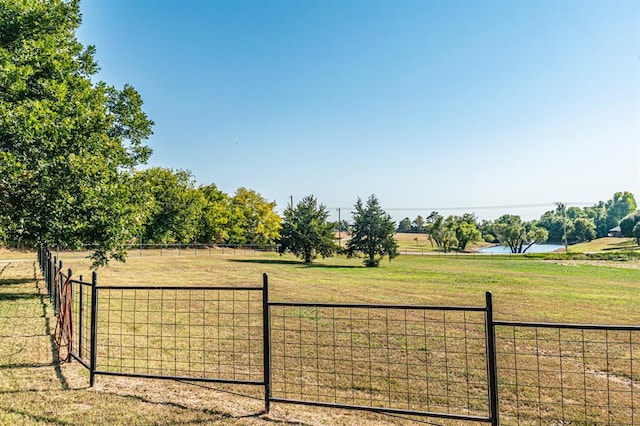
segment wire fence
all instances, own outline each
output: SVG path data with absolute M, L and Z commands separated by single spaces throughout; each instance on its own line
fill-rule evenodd
M 229 288 L 221 287 L 190 288 L 182 287 L 163 288 L 155 287 L 98 287 L 97 344 L 96 374 L 110 374 L 183 379 L 254 384 L 263 384 L 263 368 L 262 287 Z
M 91 352 L 91 338 L 92 334 L 91 325 L 91 314 L 93 310 L 92 292 L 97 275 L 93 274 L 93 282 L 84 282 L 82 276 L 77 279 L 71 279 L 71 307 L 72 305 L 71 319 L 73 326 L 73 332 L 71 341 L 70 356 L 82 363 L 85 367 L 89 368 L 89 363 Z
M 432 307 L 412 306 L 270 303 L 272 354 L 272 396 L 274 401 L 370 409 L 399 413 L 429 415 L 436 417 L 490 421 L 485 322 L 485 309 L 472 307 Z
M 99 285 L 96 272 L 89 282 L 74 278 L 71 270 L 64 271 L 62 263 L 44 249 L 37 254 L 57 318 L 56 333 L 60 360 L 75 359 L 89 370 L 91 387 L 97 374 L 245 384 L 263 386 L 266 412 L 272 402 L 304 404 L 495 424 L 569 425 L 640 424 L 640 326 L 616 326 L 493 321 L 491 293 L 482 307 L 327 304 L 268 301 L 268 277 L 264 275 L 261 287 L 132 287 Z
M 496 322 L 498 356 L 501 382 L 500 395 L 501 403 L 506 410 L 502 420 L 511 424 L 634 424 L 640 421 L 638 410 L 640 406 L 640 327 L 531 323 Z
M 257 245 L 259 244 L 214 244 L 192 243 L 176 243 L 166 244 L 146 243 L 128 244 L 126 249 L 129 256 L 146 257 L 150 257 L 197 256 L 226 255 L 243 255 L 277 251 L 277 245 L 273 244 Z M 88 253 L 96 246 L 90 245 L 84 245 L 82 249 Z

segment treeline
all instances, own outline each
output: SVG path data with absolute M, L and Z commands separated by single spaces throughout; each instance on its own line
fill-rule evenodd
M 196 187 L 194 178 L 189 171 L 155 167 L 136 173 L 134 177 L 139 205 L 139 227 L 135 238 L 148 243 L 218 243 L 262 245 L 275 243 L 280 234 L 281 218 L 275 211 L 276 203 L 268 201 L 255 191 L 241 187 L 232 195 L 225 193 L 212 184 Z
M 154 124 L 142 109 L 142 97 L 131 85 L 117 88 L 97 80 L 98 65 L 95 59 L 95 46 L 85 46 L 77 40 L 76 32 L 82 20 L 78 0 L 0 0 L 0 155 L 0 245 L 21 248 L 42 244 L 75 249 L 86 243 L 96 248 L 92 255 L 94 266 L 105 265 L 110 259 L 125 260 L 127 243 L 137 240 L 160 243 L 181 242 L 221 242 L 239 244 L 262 244 L 274 242 L 278 235 L 281 220 L 274 211 L 275 203 L 268 202 L 254 191 L 241 187 L 231 196 L 211 185 L 196 187 L 190 172 L 155 168 L 139 171 L 153 152 L 146 144 Z
M 406 218 L 400 221 L 397 230 L 399 232 L 420 233 L 428 235 L 432 243 L 446 251 L 454 249 L 464 250 L 469 243 L 475 243 L 483 241 L 502 244 L 511 248 L 513 253 L 522 253 L 535 243 L 562 243 L 573 244 L 607 236 L 619 225 L 621 236 L 634 237 L 640 245 L 640 215 L 633 193 L 625 192 L 615 192 L 611 200 L 601 201 L 594 205 L 582 208 L 558 203 L 557 208 L 546 212 L 538 220 L 524 221 L 519 216 L 506 214 L 495 220 L 478 221 L 475 215 L 467 212 L 461 216 L 451 215 L 446 218 L 434 211 L 425 218 L 419 215 L 413 220 Z

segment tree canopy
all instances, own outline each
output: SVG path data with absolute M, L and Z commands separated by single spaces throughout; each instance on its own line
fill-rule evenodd
M 135 180 L 141 207 L 144 211 L 140 236 L 144 242 L 165 244 L 170 243 L 191 243 L 246 244 L 262 245 L 275 243 L 279 236 L 280 226 L 280 217 L 274 210 L 276 204 L 265 200 L 259 193 L 245 188 L 239 188 L 233 196 L 229 196 L 212 184 L 196 187 L 194 178 L 190 172 L 185 170 L 176 170 L 154 167 L 136 173 Z
M 375 195 L 371 195 L 364 206 L 360 198 L 358 198 L 353 215 L 353 225 L 351 239 L 347 242 L 346 253 L 350 257 L 362 254 L 365 258 L 364 264 L 368 267 L 377 267 L 380 261 L 384 256 L 388 256 L 390 260 L 398 255 L 398 245 L 394 238 L 395 228 L 395 223 L 391 218 L 381 207 Z
M 152 122 L 142 110 L 142 99 L 136 90 L 127 84 L 120 90 L 101 82 L 92 82 L 99 67 L 94 59 L 95 48 L 78 43 L 75 33 L 81 22 L 79 1 L 49 0 L 0 0 L 0 14 L 2 21 L 0 40 L 0 221 L 6 241 L 18 245 L 23 241 L 73 247 L 81 243 L 91 243 L 99 245 L 93 257 L 96 265 L 105 264 L 110 257 L 124 258 L 123 244 L 138 231 L 132 174 L 134 167 L 147 161 L 151 151 L 144 143 L 151 133 Z
M 285 208 L 281 234 L 279 251 L 283 254 L 287 249 L 297 256 L 303 259 L 305 263 L 310 263 L 319 256 L 326 257 L 332 256 L 337 250 L 334 231 L 335 225 L 328 221 L 329 213 L 323 204 L 318 205 L 317 200 L 310 194 L 301 200 L 295 207 L 291 206 Z
M 548 233 L 545 229 L 537 227 L 534 222 L 523 222 L 519 216 L 506 214 L 502 216 L 495 221 L 495 227 L 498 239 L 502 245 L 509 247 L 512 253 L 525 253 L 533 244 L 546 242 L 548 237 Z

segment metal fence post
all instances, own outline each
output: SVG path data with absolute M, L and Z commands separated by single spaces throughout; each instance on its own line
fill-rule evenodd
M 82 359 L 82 351 L 83 329 L 83 316 L 84 312 L 83 297 L 83 284 L 79 284 L 78 289 L 79 289 L 78 306 L 78 357 Z M 81 283 L 84 282 L 83 275 L 79 275 L 79 280 Z
M 48 255 L 49 262 L 48 269 L 49 267 L 48 280 L 48 294 L 51 302 L 52 300 L 53 277 L 55 276 L 55 260 L 51 258 L 51 254 L 49 251 L 49 257 Z
M 496 346 L 495 327 L 493 319 L 492 292 L 486 292 L 486 327 L 487 365 L 489 385 L 489 399 L 491 423 L 494 426 L 499 426 L 499 412 L 498 389 Z
M 60 312 L 60 297 L 61 297 L 60 293 L 62 289 L 62 280 L 63 262 L 60 260 L 58 260 L 58 274 L 56 274 L 56 278 L 54 281 L 55 294 L 54 303 L 55 308 L 54 309 L 58 316 Z
M 73 358 L 70 356 L 73 352 L 73 307 L 72 303 L 73 299 L 73 285 L 71 281 L 72 275 L 72 269 L 68 268 L 69 291 L 67 294 L 66 289 L 63 289 L 64 302 L 64 306 L 62 308 L 67 316 L 66 321 L 68 321 L 69 326 L 68 330 L 69 334 L 67 337 L 69 343 L 68 350 L 68 357 L 70 362 Z M 68 305 L 69 307 L 69 311 L 66 311 Z M 68 296 L 69 300 L 66 300 Z
M 268 274 L 264 272 L 263 277 L 263 335 L 263 360 L 264 364 L 263 368 L 265 392 L 264 398 L 265 406 L 265 413 L 269 413 L 270 409 L 271 391 L 272 380 L 271 373 L 271 349 L 270 345 L 271 341 L 270 314 L 268 300 Z
M 58 266 L 57 257 L 54 257 L 53 272 L 52 283 L 52 287 L 50 296 L 55 316 L 56 314 L 56 317 L 58 313 L 57 308 L 57 280 L 58 274 L 60 270 Z
M 47 294 L 50 299 L 51 295 L 51 286 L 52 266 L 52 260 L 49 252 L 47 255 L 47 271 L 46 276 Z
M 90 382 L 89 386 L 93 387 L 95 383 L 95 377 L 97 354 L 97 318 L 98 304 L 97 273 L 95 270 L 92 274 L 91 311 L 91 327 L 90 346 L 91 344 L 90 353 Z

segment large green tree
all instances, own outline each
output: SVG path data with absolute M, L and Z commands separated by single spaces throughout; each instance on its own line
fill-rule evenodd
M 572 223 L 571 231 L 568 231 L 568 239 L 572 242 L 580 242 L 591 241 L 596 238 L 596 227 L 594 223 L 586 217 L 580 217 L 575 219 Z
M 443 243 L 444 234 L 445 228 L 444 217 L 437 212 L 433 211 L 429 215 L 426 220 L 426 230 L 432 243 L 435 242 L 438 247 L 442 247 Z
M 351 238 L 347 243 L 346 252 L 349 257 L 360 255 L 364 255 L 365 259 L 364 264 L 368 267 L 378 267 L 380 259 L 387 255 L 390 260 L 398 255 L 398 248 L 397 243 L 394 238 L 395 230 L 395 223 L 390 216 L 381 207 L 375 195 L 371 195 L 365 205 L 359 197 L 353 213 L 353 225 Z
M 98 248 L 93 256 L 96 266 L 106 263 L 110 257 L 124 259 L 124 244 L 139 232 L 138 207 L 132 176 L 135 166 L 145 162 L 152 151 L 143 143 L 151 133 L 152 122 L 142 110 L 142 99 L 132 86 L 125 85 L 122 90 L 91 80 L 99 68 L 94 59 L 95 48 L 78 43 L 75 34 L 82 20 L 78 0 L 0 0 L 0 225 L 6 241 L 11 244 L 25 242 L 74 247 L 82 243 L 98 244 Z
M 548 232 L 543 228 L 538 227 L 532 222 L 523 222 L 519 216 L 506 214 L 502 216 L 495 221 L 495 228 L 498 239 L 502 245 L 509 247 L 512 253 L 525 253 L 534 243 L 542 243 L 546 241 L 548 237 Z
M 538 226 L 547 230 L 548 234 L 548 241 L 550 242 L 559 244 L 564 242 L 565 228 L 566 228 L 568 234 L 572 232 L 573 226 L 571 219 L 564 217 L 561 209 L 546 211 L 541 217 L 537 223 Z
M 623 218 L 637 210 L 637 204 L 632 193 L 626 191 L 622 192 L 616 192 L 611 200 L 606 203 L 606 215 L 607 227 L 610 229 L 618 225 Z
M 137 173 L 136 178 L 137 187 L 140 192 L 145 192 L 150 196 L 147 206 L 148 215 L 144 223 L 143 241 L 153 243 L 188 243 L 193 242 L 198 233 L 198 230 L 206 202 L 204 195 L 195 188 L 195 180 L 189 171 L 153 167 Z
M 596 238 L 606 237 L 610 228 L 607 225 L 607 211 L 605 202 L 601 201 L 595 205 L 590 207 L 584 207 L 584 212 L 587 218 L 593 222 L 595 226 Z
M 333 256 L 337 249 L 335 242 L 334 224 L 328 221 L 329 213 L 323 204 L 318 205 L 317 200 L 310 194 L 301 200 L 295 207 L 289 206 L 284 212 L 279 251 L 283 254 L 287 249 L 297 256 L 303 259 L 305 263 L 310 263 L 319 256 L 325 257 Z
M 230 207 L 229 232 L 229 243 L 234 244 L 243 244 L 262 245 L 275 243 L 280 236 L 281 218 L 275 211 L 276 203 L 266 201 L 258 192 L 242 187 L 237 189 L 231 200 Z
M 453 230 L 455 234 L 456 245 L 458 250 L 464 250 L 469 243 L 473 244 L 482 240 L 482 235 L 477 226 L 477 221 L 475 215 L 470 213 L 466 213 L 461 216 L 449 216 L 446 221 L 447 226 Z
M 205 243 L 223 243 L 227 241 L 229 237 L 229 232 L 228 227 L 230 219 L 230 211 L 231 199 L 227 194 L 217 188 L 215 184 L 209 184 L 198 188 L 204 198 L 205 202 L 198 230 L 198 242 Z
M 640 223 L 640 210 L 638 210 L 625 216 L 620 222 L 620 226 L 622 235 L 626 237 L 630 237 L 634 236 L 633 231 L 637 223 Z

